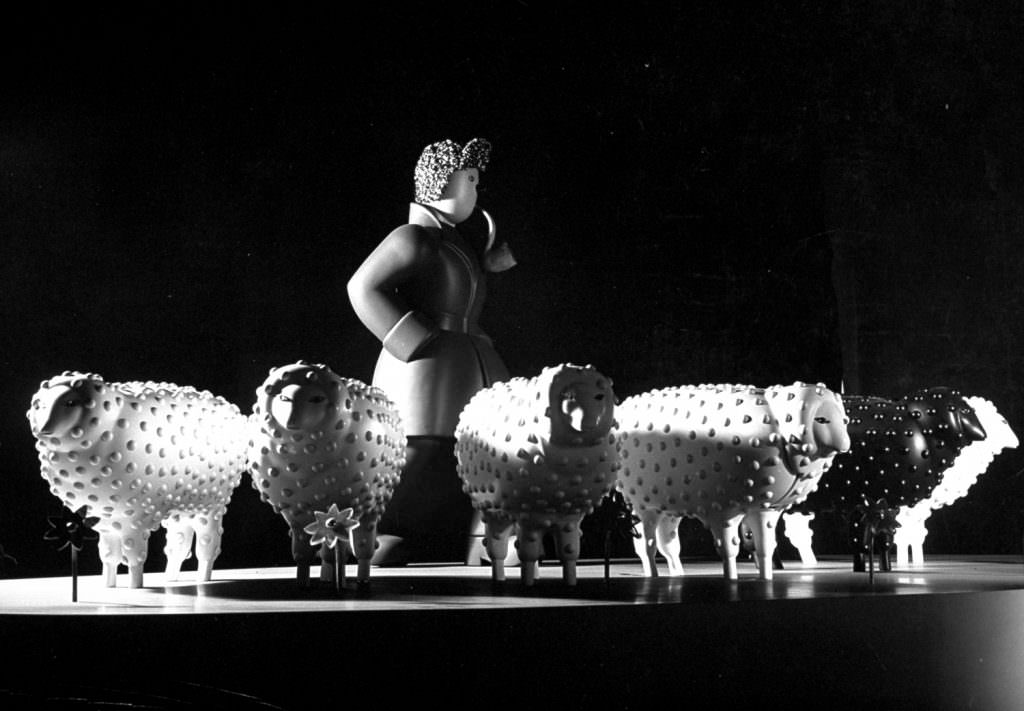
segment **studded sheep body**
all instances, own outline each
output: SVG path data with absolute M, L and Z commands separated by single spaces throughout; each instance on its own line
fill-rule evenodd
M 985 398 L 973 396 L 964 398 L 965 402 L 973 409 L 986 435 L 984 439 L 971 441 L 962 449 L 952 465 L 945 471 L 941 481 L 933 490 L 929 497 L 911 506 L 901 507 L 896 519 L 900 526 L 894 534 L 897 565 L 920 565 L 924 563 L 923 544 L 927 534 L 926 522 L 933 511 L 951 504 L 964 497 L 1001 451 L 1018 447 L 1019 440 L 993 403 Z
M 250 471 L 254 488 L 288 523 L 292 538 L 292 550 L 300 583 L 306 583 L 316 553 L 304 528 L 316 520 L 315 512 L 326 512 L 332 504 L 342 509 L 350 508 L 359 525 L 349 532 L 348 542 L 358 561 L 358 582 L 367 582 L 370 576 L 370 563 L 376 544 L 377 523 L 399 482 L 405 459 L 406 440 L 396 407 L 382 390 L 354 379 L 340 377 L 324 365 L 299 362 L 272 370 L 259 389 L 251 418 Z M 333 568 L 328 565 L 330 552 L 325 545 L 321 550 L 322 578 L 333 578 Z M 342 545 L 336 552 L 344 557 L 347 552 Z
M 820 486 L 800 507 L 807 511 L 836 511 L 848 523 L 854 570 L 863 572 L 873 541 L 865 533 L 865 523 L 885 509 L 910 507 L 930 497 L 960 453 L 969 443 L 984 441 L 986 434 L 973 409 L 957 391 L 942 386 L 917 391 L 897 401 L 874 396 L 844 396 L 850 418 L 849 431 L 852 444 L 849 452 L 836 457 L 833 467 Z M 890 570 L 889 548 L 892 541 L 886 533 L 879 563 L 881 570 Z
M 245 419 L 235 404 L 192 387 L 152 382 L 106 382 L 96 374 L 67 372 L 43 382 L 28 413 L 44 477 L 50 482 L 52 493 L 71 509 L 87 504 L 90 515 L 98 516 L 99 550 L 107 586 L 116 586 L 118 566 L 123 562 L 129 569 L 130 587 L 141 587 L 150 533 L 162 524 L 166 530 L 167 579 L 175 579 L 194 542 L 200 580 L 210 580 L 213 563 L 220 552 L 224 512 L 245 468 Z
M 614 395 L 611 381 L 592 367 L 564 364 L 544 369 L 540 375 L 532 378 L 514 378 L 479 391 L 463 409 L 456 430 L 456 455 L 464 489 L 482 515 L 485 526 L 485 546 L 492 563 L 492 578 L 503 581 L 509 536 L 515 528 L 522 579 L 529 586 L 535 581 L 545 533 L 553 531 L 565 583 L 575 585 L 581 533 L 580 522 L 614 486 L 617 461 L 611 429 L 614 421 Z
M 617 484 L 643 525 L 643 536 L 636 544 L 646 575 L 656 575 L 655 554 L 659 551 L 668 561 L 670 574 L 681 575 L 683 571 L 679 556 L 678 527 L 682 517 L 697 517 L 712 533 L 727 579 L 737 578 L 736 559 L 740 545 L 739 525 L 744 521 L 752 528 L 761 578 L 771 579 L 775 542 L 774 529 L 781 511 L 808 496 L 837 453 L 849 449 L 844 408 L 840 397 L 823 386 L 796 383 L 789 386 L 775 386 L 764 389 L 742 385 L 702 385 L 665 388 L 625 399 L 616 411 L 619 424 L 617 446 L 622 461 Z

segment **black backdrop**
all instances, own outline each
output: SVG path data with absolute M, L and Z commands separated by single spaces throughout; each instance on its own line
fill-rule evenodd
M 495 145 L 482 199 L 521 263 L 495 282 L 485 323 L 515 376 L 561 362 L 592 363 L 613 379 L 619 396 L 682 383 L 820 381 L 846 392 L 896 397 L 918 386 L 947 385 L 991 399 L 1022 433 L 1020 240 L 1024 227 L 1024 55 L 1021 3 L 832 3 L 625 3 L 600 10 L 591 3 L 480 2 L 376 4 L 377 10 L 252 9 L 245 5 L 43 9 L 0 28 L 0 319 L 7 390 L 0 414 L 0 544 L 20 562 L 8 575 L 63 574 L 67 559 L 42 542 L 46 516 L 59 508 L 40 476 L 24 413 L 40 380 L 67 369 L 92 370 L 111 380 L 163 380 L 209 389 L 248 411 L 269 368 L 302 359 L 325 363 L 341 375 L 369 380 L 378 346 L 350 311 L 344 282 L 377 241 L 406 217 L 414 160 L 427 142 L 485 136 Z M 966 500 L 932 517 L 928 550 L 938 553 L 1017 553 L 1021 539 L 1022 456 L 1012 451 L 999 458 Z M 229 509 L 220 567 L 289 562 L 287 529 L 244 480 Z M 707 552 L 709 543 L 693 530 L 683 553 Z M 823 529 L 819 550 L 839 552 L 842 543 Z M 164 559 L 154 545 L 149 566 L 160 570 Z

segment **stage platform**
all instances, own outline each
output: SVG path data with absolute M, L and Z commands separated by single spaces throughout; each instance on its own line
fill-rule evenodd
M 603 561 L 581 561 L 577 586 L 564 586 L 557 563 L 543 563 L 536 585 L 525 587 L 514 568 L 503 583 L 493 583 L 487 567 L 431 566 L 374 569 L 369 588 L 359 588 L 350 577 L 343 590 L 319 581 L 299 589 L 292 567 L 216 570 L 212 581 L 196 584 L 192 570 L 170 583 L 159 573 L 146 573 L 143 589 L 107 588 L 99 575 L 80 575 L 75 603 L 69 577 L 0 580 L 0 633 L 6 654 L 0 674 L 0 708 L 324 708 L 411 708 L 413 704 L 453 708 L 651 708 L 655 705 L 727 709 L 762 704 L 780 708 L 955 709 L 1024 709 L 1024 563 L 1019 556 L 933 557 L 920 566 L 873 574 L 855 573 L 846 558 L 824 557 L 814 568 L 787 561 L 771 581 L 761 581 L 752 563 L 741 563 L 739 581 L 723 580 L 718 562 L 686 560 L 684 577 L 644 578 L 638 560 L 614 560 L 606 572 Z

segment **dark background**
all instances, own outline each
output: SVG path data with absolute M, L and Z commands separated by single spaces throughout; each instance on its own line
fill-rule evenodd
M 60 508 L 39 473 L 25 412 L 40 381 L 69 368 L 97 372 L 109 380 L 159 380 L 208 389 L 249 411 L 268 369 L 301 359 L 325 363 L 341 375 L 369 380 L 379 347 L 349 307 L 344 282 L 378 241 L 406 218 L 415 160 L 428 142 L 484 136 L 495 145 L 481 200 L 518 256 L 519 267 L 495 280 L 485 324 L 515 376 L 562 362 L 592 363 L 614 380 L 619 397 L 670 385 L 707 382 L 768 384 L 815 380 L 850 393 L 897 397 L 916 387 L 946 385 L 993 400 L 1018 434 L 1024 432 L 1020 272 L 1024 262 L 1024 17 L 1020 2 L 769 2 L 757 4 L 631 2 L 600 9 L 592 3 L 478 2 L 377 4 L 376 10 L 253 9 L 242 3 L 217 7 L 41 9 L 0 28 L 0 358 L 7 389 L 0 413 L 0 545 L 19 562 L 7 575 L 67 574 L 67 558 L 42 541 L 47 516 Z M 1002 454 L 965 500 L 931 517 L 927 553 L 1020 553 L 1024 488 L 1022 454 Z M 254 493 L 246 476 L 231 502 L 219 567 L 289 563 L 287 527 Z M 683 555 L 710 551 L 698 526 L 687 533 Z M 818 552 L 843 552 L 842 538 L 822 528 Z M 147 569 L 163 569 L 157 532 Z M 85 550 L 84 570 L 98 570 L 94 546 Z

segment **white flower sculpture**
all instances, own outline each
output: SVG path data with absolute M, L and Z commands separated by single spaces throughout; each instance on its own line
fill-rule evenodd
M 337 544 L 338 540 L 343 538 L 347 539 L 349 532 L 359 526 L 359 522 L 354 516 L 354 511 L 352 506 L 339 511 L 337 504 L 332 503 L 327 512 L 314 511 L 315 520 L 303 528 L 304 532 L 311 536 L 310 544 L 314 546 L 325 544 L 330 548 L 334 548 Z

